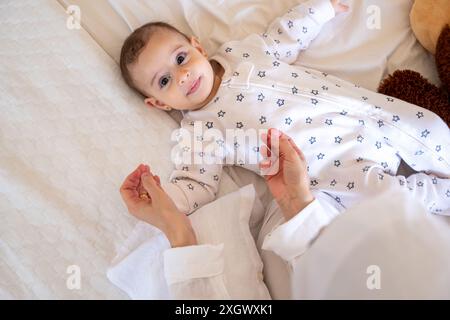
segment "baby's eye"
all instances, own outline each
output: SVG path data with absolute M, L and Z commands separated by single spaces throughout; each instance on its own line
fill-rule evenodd
M 181 65 L 184 61 L 186 57 L 186 54 L 184 53 L 180 53 L 182 54 L 177 55 L 176 60 L 179 65 Z
M 164 76 L 160 78 L 159 84 L 160 88 L 162 88 L 167 85 L 170 80 L 170 76 Z

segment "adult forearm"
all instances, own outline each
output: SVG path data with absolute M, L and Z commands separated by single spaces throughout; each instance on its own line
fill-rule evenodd
M 303 193 L 299 191 L 295 191 L 286 193 L 281 199 L 277 199 L 277 203 L 282 211 L 286 221 L 290 220 L 293 217 L 301 211 L 313 201 L 314 197 L 311 192 Z
M 179 216 L 175 219 L 171 220 L 169 225 L 163 231 L 168 239 L 170 243 L 172 248 L 188 246 L 197 245 L 197 241 L 195 233 L 189 221 L 187 216 Z M 185 215 L 180 213 L 179 213 L 179 215 Z

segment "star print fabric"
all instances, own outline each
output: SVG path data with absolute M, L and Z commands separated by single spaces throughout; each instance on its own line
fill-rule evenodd
M 212 59 L 217 61 L 226 69 L 221 85 L 214 99 L 202 109 L 185 113 L 182 126 L 187 127 L 190 122 L 200 121 L 205 129 L 219 129 L 225 137 L 225 129 L 256 131 L 273 127 L 280 129 L 293 138 L 306 157 L 312 190 L 317 194 L 316 202 L 329 202 L 321 205 L 314 204 L 307 211 L 314 211 L 316 230 L 311 231 L 311 236 L 331 220 L 330 213 L 320 212 L 321 208 L 335 207 L 334 216 L 351 206 L 367 198 L 395 187 L 400 187 L 413 194 L 416 199 L 420 199 L 430 212 L 450 215 L 450 132 L 446 124 L 432 112 L 406 102 L 367 90 L 323 72 L 291 64 L 319 32 L 322 26 L 335 15 L 329 0 L 314 0 L 305 2 L 275 21 L 263 35 L 251 35 L 241 41 L 232 41 L 223 45 Z M 212 200 L 217 189 L 221 173 L 221 165 L 202 167 L 207 171 L 200 174 L 201 165 L 189 167 L 189 171 L 183 171 L 181 164 L 171 177 L 183 182 L 170 187 L 170 194 L 178 206 L 190 210 Z M 239 165 L 260 174 L 257 164 L 244 161 L 251 152 L 258 154 L 260 143 L 238 143 L 234 141 L 221 141 L 223 148 L 235 155 L 234 165 Z M 419 173 L 406 177 L 396 176 L 401 159 Z M 206 185 L 197 188 L 197 180 Z M 195 190 L 189 188 L 190 183 Z
M 270 52 L 273 57 L 286 63 L 290 64 L 296 61 L 300 51 L 306 49 L 314 38 L 316 38 L 321 29 L 324 24 L 335 16 L 334 8 L 330 5 L 329 1 L 309 1 L 290 10 L 282 17 L 276 19 L 269 27 L 267 32 L 262 35 L 266 45 L 266 50 Z
M 226 155 L 225 145 L 225 141 L 213 133 L 213 130 L 219 129 L 218 124 L 214 119 L 209 119 L 201 121 L 196 121 L 183 119 L 181 123 L 181 128 L 176 133 L 175 137 L 177 142 L 172 151 L 172 159 L 176 161 L 176 170 L 173 171 L 170 177 L 170 183 L 164 184 L 163 188 L 171 197 L 182 212 L 190 214 L 204 204 L 213 201 L 217 193 L 222 172 L 223 160 Z M 217 114 L 218 117 L 222 117 L 227 113 L 222 111 Z

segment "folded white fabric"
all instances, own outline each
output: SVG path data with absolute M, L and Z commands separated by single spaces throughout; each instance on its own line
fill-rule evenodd
M 169 284 L 172 289 L 177 287 L 177 283 L 195 278 L 199 267 L 192 259 L 182 258 L 194 256 L 185 250 L 191 249 L 196 252 L 211 252 L 210 266 L 206 266 L 210 270 L 209 277 L 219 276 L 224 277 L 225 289 L 231 299 L 269 299 L 270 295 L 263 281 L 262 272 L 263 265 L 255 244 L 249 225 L 250 217 L 262 217 L 264 208 L 258 203 L 253 185 L 249 185 L 224 196 L 194 212 L 190 217 L 200 246 L 171 249 L 168 240 L 162 232 L 148 224 L 138 223 L 129 237 L 119 250 L 108 271 L 107 275 L 111 282 L 123 290 L 133 299 L 168 299 L 173 297 L 169 294 Z M 185 296 L 176 295 L 177 298 L 197 298 L 192 296 L 188 296 L 188 291 Z

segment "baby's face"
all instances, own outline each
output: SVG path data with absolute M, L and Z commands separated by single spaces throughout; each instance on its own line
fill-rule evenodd
M 194 110 L 203 107 L 212 91 L 214 80 L 214 73 L 205 51 L 194 37 L 188 40 L 181 35 L 168 30 L 161 29 L 154 33 L 149 41 L 140 54 L 136 62 L 128 67 L 135 83 L 147 96 L 145 103 L 150 106 L 156 107 L 165 110 L 172 108 L 180 110 Z

